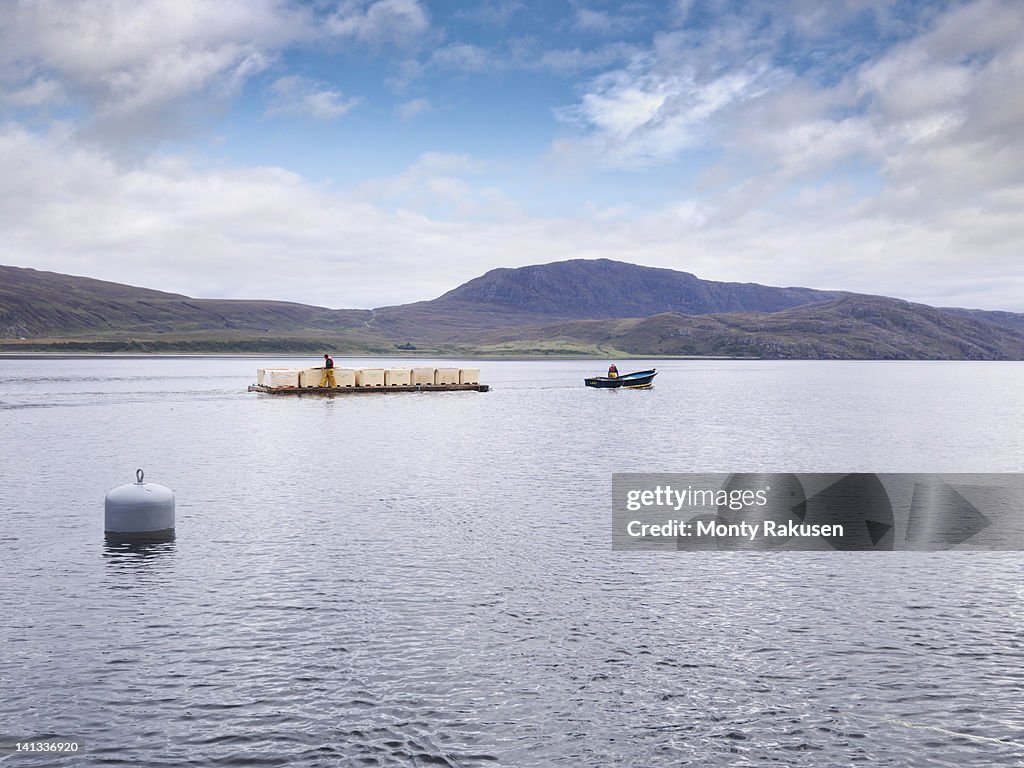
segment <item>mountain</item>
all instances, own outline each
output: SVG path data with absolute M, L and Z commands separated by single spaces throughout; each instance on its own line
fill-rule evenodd
M 784 358 L 937 359 L 1024 359 L 1024 314 L 952 308 L 940 309 L 890 298 L 831 291 L 700 280 L 692 274 L 604 260 L 575 260 L 515 269 L 493 270 L 429 301 L 370 310 L 337 310 L 279 301 L 201 299 L 69 275 L 0 266 L 0 351 L 286 352 L 356 354 L 395 354 L 400 350 L 432 355 L 515 354 L 552 355 L 715 355 Z
M 448 292 L 433 302 L 436 306 L 481 305 L 504 308 L 517 313 L 574 319 L 593 318 L 645 317 L 666 312 L 699 315 L 727 312 L 775 312 L 800 305 L 831 300 L 847 294 L 803 288 L 777 288 L 757 284 L 707 281 L 686 272 L 639 266 L 605 259 L 589 260 L 579 259 L 512 269 L 494 269 Z
M 847 294 L 803 288 L 779 288 L 750 283 L 732 283 L 704 280 L 685 272 L 640 266 L 605 259 L 591 260 L 578 259 L 518 268 L 492 270 L 430 301 L 374 310 L 370 326 L 392 336 L 424 339 L 438 343 L 454 343 L 485 329 L 515 328 L 547 321 L 643 317 L 668 312 L 696 315 L 740 311 L 773 312 L 805 304 L 830 300 Z

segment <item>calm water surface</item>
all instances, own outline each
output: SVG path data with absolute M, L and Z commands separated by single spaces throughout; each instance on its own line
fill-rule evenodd
M 1017 553 L 620 553 L 610 551 L 610 474 L 619 471 L 869 471 L 988 472 L 1024 470 L 1024 364 L 666 361 L 618 365 L 624 371 L 657 365 L 661 372 L 651 392 L 586 390 L 580 380 L 604 367 L 588 362 L 479 362 L 492 392 L 314 398 L 269 397 L 245 392 L 259 365 L 314 364 L 314 360 L 152 359 L 0 360 L 0 611 L 0 737 L 62 736 L 81 738 L 85 752 L 71 758 L 7 756 L 2 765 L 293 766 L 402 765 L 501 766 L 1024 765 L 1024 571 Z M 120 548 L 103 544 L 104 492 L 133 478 L 136 466 L 177 492 L 177 540 L 157 547 Z

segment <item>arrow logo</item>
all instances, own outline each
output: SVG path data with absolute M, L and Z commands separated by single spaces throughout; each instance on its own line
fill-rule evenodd
M 951 486 L 940 480 L 927 484 L 915 483 L 909 516 L 906 538 L 916 548 L 947 549 L 966 541 L 991 524 L 990 520 Z
M 876 475 L 869 473 L 853 473 L 846 476 L 814 495 L 807 503 L 807 521 L 821 524 L 841 524 L 845 535 L 829 537 L 828 541 L 835 550 L 893 550 L 893 538 L 892 531 L 894 524 L 893 508 L 886 490 Z

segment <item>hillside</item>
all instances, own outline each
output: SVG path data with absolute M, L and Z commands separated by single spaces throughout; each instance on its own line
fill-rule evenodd
M 715 355 L 781 358 L 940 359 L 1024 359 L 1024 314 L 938 308 L 888 298 L 831 291 L 706 281 L 687 273 L 606 261 L 577 260 L 487 273 L 433 300 L 372 310 L 336 310 L 278 301 L 201 299 L 80 277 L 0 265 L 0 351 L 294 352 L 313 353 L 328 349 L 340 354 L 395 354 L 402 350 L 418 354 L 653 355 Z
M 977 360 L 1024 359 L 1024 333 L 926 306 L 889 298 L 853 295 L 827 302 L 803 306 L 776 313 L 733 313 L 699 316 L 665 313 L 642 319 L 593 320 L 537 326 L 503 334 L 492 334 L 482 347 L 494 352 L 531 347 L 539 351 L 554 340 L 566 345 L 578 344 L 580 350 L 604 351 L 630 355 L 681 356 L 730 356 L 781 359 L 952 359 Z
M 953 308 L 942 307 L 943 311 L 970 318 L 979 320 L 986 323 L 1024 332 L 1024 314 L 1001 311 L 988 311 L 975 309 Z
M 276 331 L 306 329 L 342 329 L 361 322 L 370 313 L 358 310 L 337 311 L 295 303 L 271 301 L 193 299 L 186 296 L 88 278 L 0 265 L 0 337 L 46 337 L 87 334 L 91 335 L 143 331 L 159 333 L 222 330 Z

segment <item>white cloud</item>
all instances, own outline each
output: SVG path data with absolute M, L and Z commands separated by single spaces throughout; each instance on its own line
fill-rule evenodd
M 429 112 L 433 110 L 433 106 L 429 99 L 425 98 L 416 98 L 403 102 L 395 107 L 395 114 L 403 120 L 410 120 L 418 116 Z
M 564 122 L 583 130 L 584 135 L 555 141 L 555 157 L 585 158 L 598 165 L 625 166 L 645 166 L 677 157 L 681 151 L 706 143 L 719 115 L 737 103 L 752 100 L 764 93 L 778 74 L 756 63 L 742 69 L 727 72 L 703 82 L 696 69 L 683 65 L 665 72 L 651 56 L 636 56 L 629 67 L 596 77 L 577 105 L 559 110 L 556 114 Z
M 417 0 L 375 0 L 371 2 L 342 1 L 326 18 L 317 17 L 324 7 L 290 0 L 129 0 L 30 0 L 4 6 L 4 18 L 0 28 L 0 85 L 15 95 L 12 103 L 25 105 L 65 96 L 86 107 L 85 134 L 115 146 L 127 142 L 178 136 L 195 129 L 205 115 L 216 112 L 254 76 L 272 66 L 287 49 L 320 43 L 381 45 L 409 43 L 429 28 L 429 19 Z M 319 97 L 311 96 L 305 109 L 323 116 L 340 113 L 346 103 L 325 92 Z
M 513 46 L 512 59 L 514 66 L 528 71 L 547 72 L 563 75 L 567 75 L 590 70 L 595 70 L 628 60 L 637 54 L 636 48 L 632 45 L 624 43 L 610 43 L 593 49 L 567 48 L 553 48 L 538 50 L 527 44 Z
M 878 158 L 892 198 L 915 199 L 918 207 L 937 211 L 959 206 L 964 199 L 979 202 L 986 195 L 996 195 L 1006 188 L 1024 183 L 1024 148 L 1019 139 L 1024 117 L 1024 104 L 1016 96 L 1024 85 L 1024 39 L 1018 33 L 1024 26 L 1024 6 L 1018 3 L 983 1 L 964 6 L 939 19 L 933 29 L 895 49 L 863 69 L 858 79 L 862 92 L 873 101 L 869 113 L 886 145 Z
M 249 77 L 267 67 L 279 49 L 314 33 L 309 12 L 276 0 L 155 0 L 142 4 L 125 0 L 89 0 L 73 3 L 39 0 L 15 5 L 0 30 L 0 75 L 9 82 L 42 78 L 59 84 L 65 91 L 83 100 L 91 110 L 94 132 L 122 134 L 126 129 L 161 134 L 161 125 L 173 132 L 181 127 L 174 122 L 175 108 L 193 95 L 214 99 L 233 94 Z
M 360 103 L 359 97 L 346 99 L 342 93 L 322 83 L 299 76 L 292 75 L 279 78 L 269 87 L 272 97 L 266 114 L 271 116 L 280 115 L 305 116 L 320 120 L 332 120 L 344 115 Z
M 354 38 L 361 42 L 372 45 L 387 45 L 410 46 L 429 30 L 430 23 L 428 14 L 418 0 L 375 0 L 368 2 L 357 0 L 345 0 L 325 22 L 325 26 L 334 36 Z
M 203 168 L 176 157 L 158 156 L 128 171 L 96 149 L 80 145 L 64 133 L 44 138 L 10 125 L 0 131 L 0 207 L 0 248 L 4 263 L 79 274 L 200 296 L 281 298 L 337 307 L 376 306 L 442 294 L 479 265 L 499 266 L 514 248 L 514 228 L 508 223 L 472 223 L 434 218 L 403 204 L 401 184 L 420 185 L 431 195 L 446 197 L 460 214 L 495 203 L 493 189 L 471 187 L 460 178 L 477 167 L 468 157 L 428 154 L 402 179 L 380 187 L 377 203 L 367 194 L 332 193 L 280 168 Z
M 612 16 L 607 12 L 579 6 L 575 10 L 576 19 L 575 24 L 578 28 L 586 31 L 607 32 L 613 28 L 614 22 Z
M 523 214 L 518 206 L 493 185 L 481 184 L 471 180 L 485 173 L 484 165 L 465 154 L 430 152 L 420 156 L 414 164 L 395 176 L 372 179 L 356 186 L 347 197 L 364 202 L 370 202 L 385 208 L 412 211 L 437 219 L 472 221 L 502 221 L 523 220 Z
M 643 6 L 636 4 L 624 5 L 619 13 L 615 13 L 587 5 L 581 0 L 571 0 L 574 12 L 573 27 L 581 32 L 605 35 L 615 33 L 620 33 L 624 30 L 635 27 L 642 21 L 641 14 L 643 10 Z
M 498 67 L 498 57 L 491 52 L 477 45 L 460 43 L 462 44 L 451 44 L 438 49 L 431 55 L 431 63 L 439 67 L 468 72 L 481 72 Z
M 64 102 L 66 98 L 63 87 L 57 82 L 45 77 L 38 77 L 22 86 L 5 93 L 0 94 L 0 100 L 14 107 L 42 107 L 55 106 Z
M 529 217 L 486 180 L 487 167 L 464 155 L 428 153 L 401 174 L 337 192 L 320 187 L 278 167 L 206 167 L 172 156 L 159 156 L 127 171 L 95 148 L 78 144 L 65 131 L 44 137 L 7 125 L 0 133 L 0 248 L 5 263 L 79 274 L 199 296 L 277 298 L 337 307 L 369 307 L 431 298 L 491 268 L 571 258 L 609 258 L 691 271 L 705 278 L 857 290 L 946 304 L 1024 310 L 1019 254 L 1024 246 L 1024 187 L 1002 193 L 997 205 L 965 208 L 945 221 L 917 223 L 864 210 L 840 188 L 791 202 L 792 210 L 750 210 L 725 223 L 716 219 L 713 205 L 684 200 L 644 212 L 587 207 L 572 216 Z M 970 257 L 972 281 L 963 280 L 963 263 Z
M 490 25 L 505 26 L 514 15 L 527 11 L 525 3 L 520 0 L 477 0 L 477 2 L 470 4 L 457 10 L 454 15 L 457 18 Z
M 125 0 L 83 0 L 73 3 L 47 0 L 15 4 L 3 25 L 3 58 L 8 65 L 13 61 L 49 70 L 96 89 L 111 87 L 111 83 L 131 74 L 143 81 L 156 75 L 152 60 L 164 56 L 189 69 L 189 62 L 219 51 L 231 50 L 248 42 L 255 48 L 273 49 L 310 33 L 311 19 L 307 13 L 275 0 L 226 0 L 220 3 L 209 0 L 155 0 L 142 4 Z
M 576 104 L 557 112 L 570 131 L 552 144 L 552 157 L 570 164 L 635 168 L 679 160 L 692 151 L 716 153 L 734 181 L 718 201 L 720 214 L 738 215 L 791 194 L 801 195 L 800 185 L 820 186 L 852 174 L 861 177 L 875 214 L 925 221 L 956 211 L 967 199 L 984 206 L 985 198 L 1024 184 L 1024 144 L 1018 139 L 1024 119 L 1024 101 L 1015 97 L 1024 84 L 1024 5 L 1006 0 L 975 0 L 934 16 L 924 14 L 921 27 L 897 44 L 878 51 L 839 80 L 818 78 L 817 69 L 800 70 L 781 63 L 785 46 L 794 46 L 779 15 L 769 18 L 759 36 L 744 28 L 737 37 L 731 28 L 667 33 L 658 37 L 648 53 L 635 56 L 628 65 L 592 78 Z M 796 33 L 820 37 L 832 19 L 811 13 Z M 839 8 L 839 17 L 847 17 L 873 5 L 851 1 Z
M 628 60 L 638 52 L 634 45 L 621 42 L 611 42 L 592 48 L 563 48 L 546 46 L 535 38 L 515 38 L 500 46 L 486 47 L 470 43 L 450 43 L 435 49 L 425 63 L 409 62 L 405 82 L 411 81 L 431 71 L 446 70 L 473 74 L 515 71 L 549 73 L 565 76 L 589 70 L 595 70 Z

